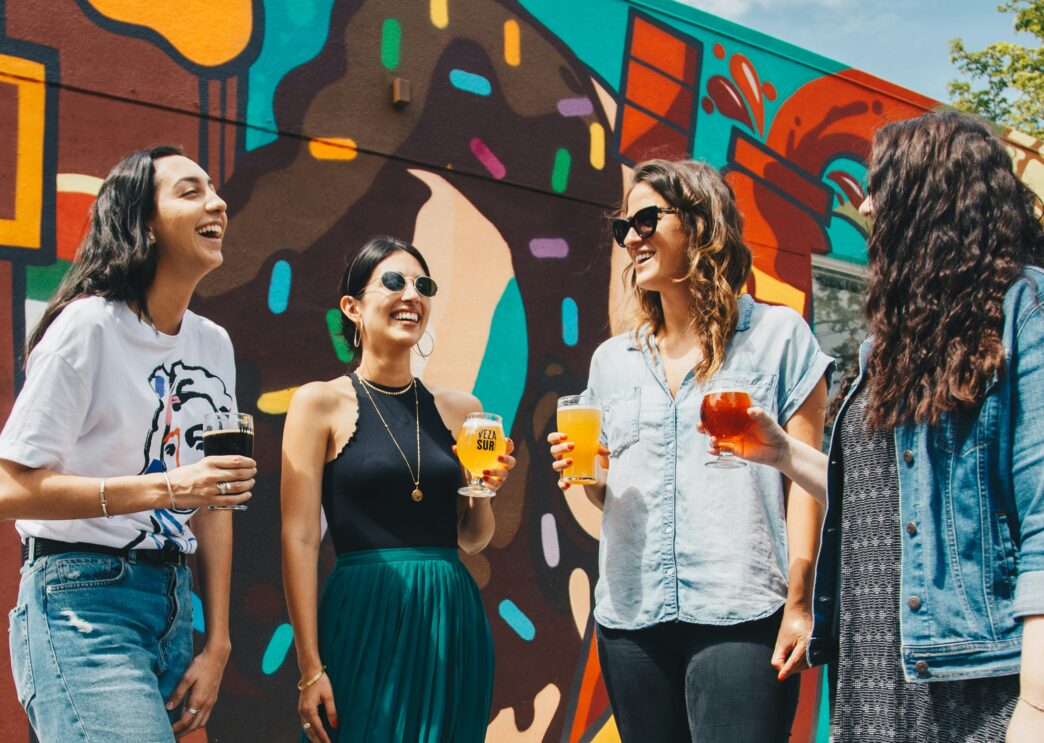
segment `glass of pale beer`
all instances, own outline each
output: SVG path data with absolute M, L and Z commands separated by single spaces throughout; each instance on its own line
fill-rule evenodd
M 234 455 L 252 457 L 254 430 L 253 418 L 250 414 L 220 411 L 204 413 L 203 420 L 203 450 L 205 456 Z M 208 510 L 248 510 L 245 504 L 224 506 L 208 506 Z
M 601 409 L 596 399 L 589 394 L 559 397 L 557 411 L 557 430 L 564 434 L 574 447 L 568 455 L 574 463 L 563 471 L 562 480 L 569 484 L 597 484 L 595 465 L 600 440 L 601 418 Z
M 506 439 L 502 424 L 502 417 L 496 414 L 484 412 L 474 412 L 467 415 L 456 442 L 458 458 L 469 474 L 469 484 L 457 490 L 459 494 L 472 497 L 490 497 L 496 495 L 495 491 L 485 486 L 482 480 L 483 471 L 498 469 L 502 467 L 499 457 L 506 454 Z
M 747 409 L 753 405 L 748 392 L 740 389 L 713 389 L 705 394 L 701 403 L 700 416 L 704 429 L 710 434 L 718 439 L 720 452 L 718 457 L 705 463 L 706 466 L 721 468 L 738 468 L 748 465 L 734 455 L 734 446 L 752 425 L 752 420 L 747 413 Z

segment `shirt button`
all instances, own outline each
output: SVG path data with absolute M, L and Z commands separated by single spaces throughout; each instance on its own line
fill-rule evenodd
M 921 606 L 921 599 L 917 596 L 912 596 L 908 599 L 907 603 L 910 609 L 914 611 L 918 611 Z
M 673 531 L 673 527 L 668 525 L 664 527 L 664 533 L 667 534 L 671 534 Z
M 905 450 L 902 455 L 904 462 L 910 464 L 914 461 L 914 457 L 913 452 L 909 450 Z
M 672 567 L 668 567 L 665 572 L 667 576 L 673 576 L 674 572 L 674 570 Z
M 911 536 L 915 536 L 917 533 L 917 528 L 915 522 L 912 521 L 907 524 L 906 529 L 907 533 Z
M 928 663 L 922 660 L 915 663 L 915 670 L 919 676 L 928 676 Z

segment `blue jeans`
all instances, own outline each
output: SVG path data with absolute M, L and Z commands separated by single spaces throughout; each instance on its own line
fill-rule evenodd
M 717 626 L 672 622 L 637 630 L 615 630 L 596 625 L 599 659 L 622 743 L 775 743 L 788 740 L 796 708 L 800 684 L 797 674 L 780 683 L 770 662 L 781 619 L 781 611 L 767 618 L 735 625 Z
M 146 564 L 115 556 L 73 552 L 41 557 L 23 566 L 17 605 L 9 614 L 11 660 L 17 694 L 40 741 L 166 743 L 174 741 L 171 725 L 180 715 L 180 709 L 167 713 L 164 704 L 192 660 L 191 575 L 187 567 Z

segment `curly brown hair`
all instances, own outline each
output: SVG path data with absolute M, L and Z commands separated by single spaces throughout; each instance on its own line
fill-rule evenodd
M 1014 175 L 1012 161 L 1002 144 L 981 121 L 967 115 L 943 111 L 883 126 L 874 137 L 868 185 L 874 215 L 869 242 L 868 328 L 874 340 L 867 367 L 869 402 L 867 424 L 876 428 L 892 428 L 908 422 L 936 424 L 944 413 L 979 405 L 990 380 L 1004 371 L 1005 351 L 1002 342 L 1004 294 L 1028 264 L 1040 265 L 1044 256 L 1044 232 L 1036 213 L 1038 198 Z
M 689 310 L 690 326 L 698 331 L 701 358 L 694 368 L 696 379 L 704 383 L 724 364 L 725 346 L 735 329 L 738 316 L 738 297 L 750 273 L 752 261 L 751 251 L 742 239 L 742 219 L 731 188 L 718 170 L 703 162 L 654 159 L 639 163 L 632 173 L 630 186 L 624 196 L 622 214 L 632 189 L 643 181 L 662 196 L 669 205 L 676 208 L 689 242 L 687 249 L 688 272 L 676 281 L 688 283 L 690 298 Z M 625 286 L 629 286 L 638 299 L 638 324 L 648 327 L 654 334 L 663 328 L 664 316 L 659 292 L 645 290 L 637 285 L 633 264 L 628 264 L 623 275 Z

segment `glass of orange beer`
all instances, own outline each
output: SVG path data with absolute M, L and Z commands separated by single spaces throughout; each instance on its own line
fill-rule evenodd
M 457 490 L 459 494 L 472 497 L 491 497 L 497 493 L 485 486 L 482 480 L 483 471 L 498 469 L 502 466 L 498 458 L 506 453 L 506 439 L 503 429 L 501 415 L 484 412 L 475 412 L 467 415 L 456 442 L 458 458 L 469 474 L 469 484 Z
M 557 427 L 575 447 L 569 456 L 573 459 L 573 464 L 562 472 L 562 480 L 569 484 L 596 484 L 595 463 L 600 439 L 601 409 L 596 399 L 588 394 L 559 397 L 557 409 Z
M 701 403 L 700 416 L 704 429 L 718 439 L 720 452 L 717 458 L 705 463 L 706 467 L 737 468 L 747 466 L 745 462 L 735 456 L 734 451 L 735 442 L 739 441 L 753 423 L 746 410 L 753 405 L 747 390 L 721 388 L 713 390 L 705 394 Z

